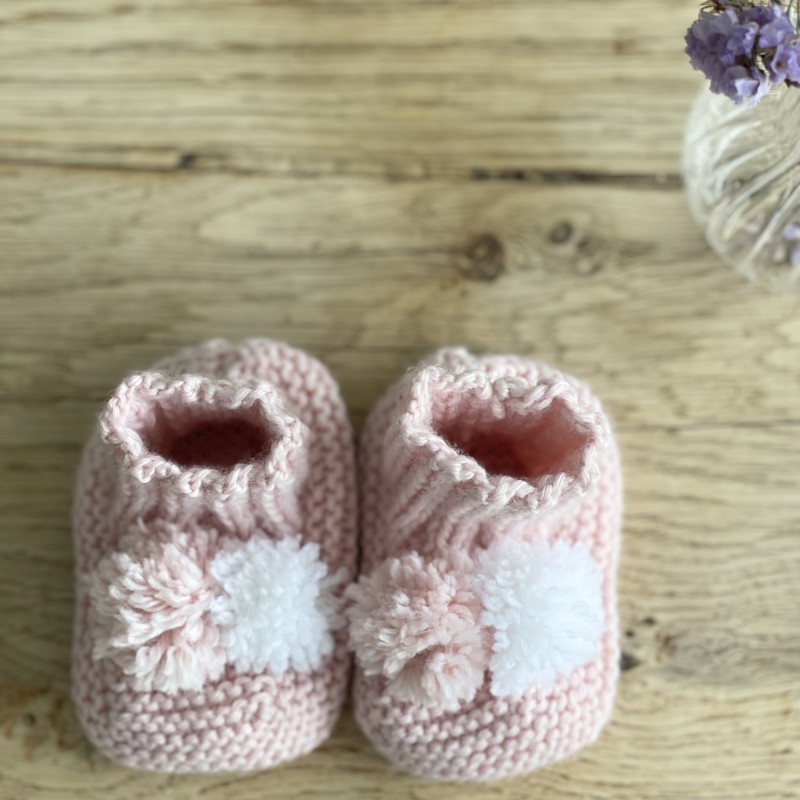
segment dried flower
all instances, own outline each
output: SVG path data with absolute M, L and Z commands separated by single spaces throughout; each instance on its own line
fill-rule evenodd
M 794 44 L 781 44 L 776 47 L 774 55 L 767 65 L 771 81 L 775 83 L 785 82 L 794 86 L 800 85 L 800 45 Z
M 796 28 L 779 3 L 759 4 L 745 0 L 713 0 L 705 5 L 698 18 L 688 30 L 686 36 L 686 51 L 694 68 L 702 72 L 710 81 L 710 87 L 713 92 L 725 95 L 739 104 L 745 101 L 754 106 L 772 86 L 782 83 L 794 86 L 800 84 L 800 45 Z
M 793 267 L 800 265 L 800 225 L 796 223 L 790 223 L 784 228 L 783 237 L 791 246 L 791 250 L 789 258 L 790 262 Z

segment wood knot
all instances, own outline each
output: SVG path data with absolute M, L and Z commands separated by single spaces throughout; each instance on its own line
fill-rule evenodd
M 572 224 L 568 221 L 560 221 L 552 227 L 549 233 L 549 240 L 555 244 L 563 244 L 570 240 L 574 232 Z
M 180 170 L 188 170 L 194 168 L 198 159 L 197 154 L 190 152 L 180 153 L 176 163 L 176 168 Z
M 629 653 L 622 652 L 620 658 L 620 671 L 625 672 L 634 669 L 641 664 L 641 661 L 635 656 Z
M 482 234 L 471 241 L 466 248 L 463 255 L 462 271 L 468 276 L 476 280 L 491 281 L 497 280 L 505 270 L 506 266 L 505 248 L 501 241 L 495 236 L 491 234 Z

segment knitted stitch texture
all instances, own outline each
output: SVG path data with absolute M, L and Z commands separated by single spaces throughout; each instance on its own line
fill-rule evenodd
M 541 364 L 509 356 L 475 357 L 462 350 L 443 350 L 418 366 L 385 394 L 367 419 L 360 446 L 362 514 L 362 579 L 349 590 L 351 643 L 357 655 L 354 697 L 356 720 L 380 752 L 404 769 L 426 778 L 482 782 L 523 773 L 568 756 L 594 740 L 611 714 L 618 671 L 616 580 L 621 518 L 621 480 L 618 453 L 605 416 L 586 386 Z M 537 602 L 544 615 L 561 614 L 554 622 L 524 617 Z
M 112 397 L 84 451 L 76 485 L 73 520 L 77 589 L 72 678 L 76 711 L 90 740 L 107 756 L 134 768 L 170 772 L 196 772 L 263 769 L 311 751 L 329 735 L 345 698 L 350 664 L 345 633 L 336 622 L 344 584 L 355 576 L 357 509 L 352 433 L 338 387 L 324 366 L 299 350 L 265 340 L 247 340 L 239 346 L 217 340 L 184 350 L 124 382 Z M 280 583 L 285 562 L 294 568 L 292 594 Z M 262 564 L 270 566 L 280 579 L 266 584 Z M 274 641 L 264 619 L 288 638 Z M 297 624 L 297 604 L 305 608 L 307 626 Z

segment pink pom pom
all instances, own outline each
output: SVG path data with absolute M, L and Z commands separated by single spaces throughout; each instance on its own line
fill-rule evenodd
M 454 710 L 463 702 L 469 702 L 483 683 L 490 656 L 490 644 L 480 625 L 481 604 L 469 586 L 467 564 L 449 564 L 442 560 L 426 562 L 415 552 L 384 561 L 372 574 L 365 576 L 347 590 L 350 640 L 361 668 L 368 675 L 381 675 L 387 680 L 387 690 L 399 699 Z
M 108 657 L 133 678 L 139 691 L 160 691 L 171 694 L 181 690 L 198 690 L 208 681 L 220 678 L 224 670 L 226 658 L 218 630 L 211 620 L 210 609 L 218 590 L 209 570 L 209 563 L 217 548 L 217 533 L 191 524 L 184 531 L 169 523 L 159 523 L 155 529 L 136 528 L 120 542 L 120 550 L 104 557 L 86 580 L 91 606 L 91 623 L 94 640 L 93 655 L 96 659 Z

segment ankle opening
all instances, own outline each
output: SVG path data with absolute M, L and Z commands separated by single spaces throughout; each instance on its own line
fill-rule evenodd
M 148 451 L 182 467 L 203 467 L 226 471 L 237 465 L 268 457 L 271 450 L 274 437 L 265 424 L 260 410 L 254 407 L 231 409 L 187 405 L 180 402 L 173 405 L 165 402 L 155 402 L 144 419 L 139 421 L 136 430 Z
M 474 460 L 490 476 L 504 476 L 535 484 L 545 477 L 563 474 L 578 480 L 584 467 L 586 450 L 595 440 L 592 430 L 581 423 L 563 400 L 556 396 L 545 409 L 533 408 L 511 397 L 501 401 L 494 397 L 483 399 L 467 391 L 436 398 L 432 411 L 431 424 L 434 432 L 458 452 Z

